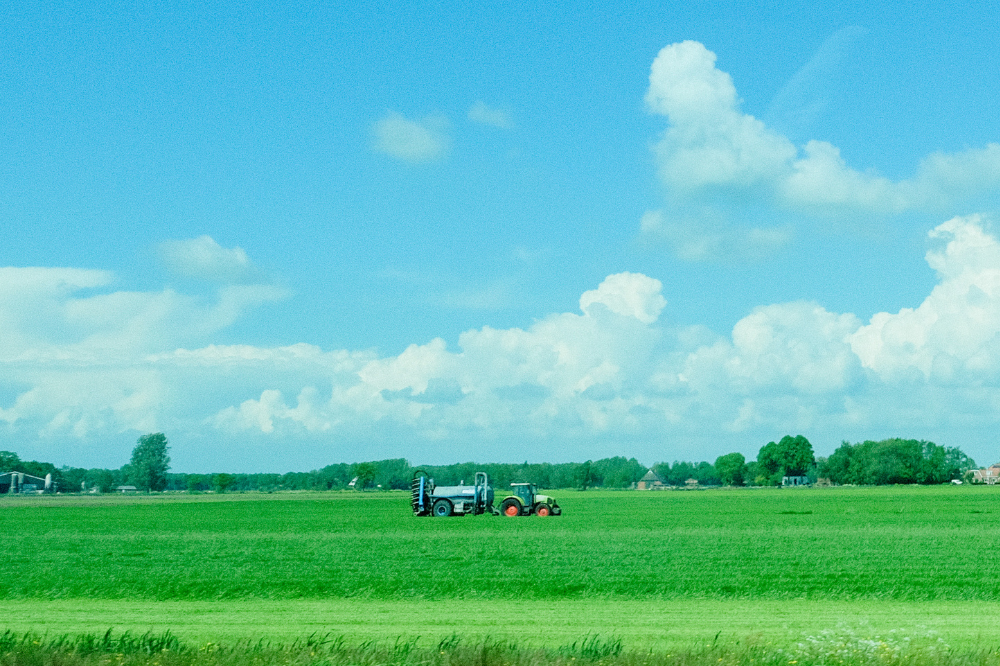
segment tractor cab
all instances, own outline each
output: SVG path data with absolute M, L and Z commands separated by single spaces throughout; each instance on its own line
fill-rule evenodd
M 537 493 L 537 489 L 534 484 L 528 483 L 511 483 L 514 495 L 521 499 L 524 506 L 533 506 L 535 502 L 535 497 Z

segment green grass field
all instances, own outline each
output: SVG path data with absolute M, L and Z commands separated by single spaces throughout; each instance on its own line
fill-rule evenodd
M 955 645 L 975 645 L 1000 627 L 998 539 L 991 522 L 1000 496 L 992 487 L 934 487 L 725 490 L 662 492 L 554 492 L 565 512 L 562 517 L 513 519 L 488 516 L 440 519 L 412 517 L 406 493 L 352 493 L 106 497 L 0 498 L 0 628 L 56 634 L 117 630 L 169 631 L 191 641 L 290 640 L 315 633 L 365 640 L 420 639 L 433 642 L 455 634 L 467 640 L 508 639 L 527 645 L 558 647 L 592 634 L 620 638 L 629 648 L 671 649 L 721 637 L 792 641 L 827 631 L 943 637 Z

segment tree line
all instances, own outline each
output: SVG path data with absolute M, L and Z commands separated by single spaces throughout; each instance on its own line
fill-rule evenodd
M 867 441 L 856 444 L 845 442 L 830 456 L 823 461 L 822 473 L 834 483 L 841 484 L 874 485 L 897 484 L 937 484 L 967 477 L 976 466 L 974 461 L 957 448 L 943 447 L 930 442 L 895 438 L 879 441 Z
M 879 485 L 901 483 L 933 484 L 963 478 L 976 464 L 958 448 L 944 447 L 926 441 L 895 439 L 853 444 L 844 441 L 829 458 L 815 457 L 811 443 L 804 436 L 789 436 L 762 446 L 756 460 L 747 462 L 740 452 L 720 456 L 714 461 L 657 463 L 651 468 L 667 486 L 683 486 L 693 479 L 699 486 L 780 486 L 784 477 L 803 477 L 811 483 L 823 478 L 834 484 Z M 15 470 L 43 478 L 50 473 L 59 492 L 111 492 L 122 486 L 131 485 L 142 491 L 237 492 L 253 491 L 407 489 L 417 468 L 404 459 L 332 464 L 309 472 L 235 474 L 231 473 L 195 474 L 169 472 L 169 444 L 163 432 L 140 436 L 128 464 L 118 469 L 60 467 L 47 462 L 23 461 L 13 452 L 0 451 L 0 472 Z M 531 482 L 545 488 L 633 488 L 649 469 L 635 459 L 621 456 L 579 463 L 462 463 L 420 467 L 442 485 L 472 484 L 476 471 L 487 472 L 495 488 L 506 488 L 512 483 Z
M 841 485 L 936 484 L 968 478 L 977 463 L 958 448 L 941 446 L 929 441 L 895 438 L 875 442 L 870 440 L 854 444 L 844 441 L 830 457 L 816 457 L 810 443 L 804 436 L 786 436 L 777 442 L 770 442 L 761 448 L 755 461 L 746 462 L 740 453 L 731 453 L 716 459 L 715 470 L 724 485 L 750 485 L 767 486 L 780 485 L 786 477 L 803 477 L 811 484 L 823 479 L 832 484 Z

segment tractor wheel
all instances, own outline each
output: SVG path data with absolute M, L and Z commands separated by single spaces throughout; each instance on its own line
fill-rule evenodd
M 538 506 L 535 511 L 536 515 L 543 517 L 549 516 L 551 512 L 549 506 L 544 504 Z
M 506 516 L 512 517 L 520 515 L 520 506 L 516 500 L 508 499 L 501 503 L 501 513 Z
M 439 499 L 434 503 L 432 511 L 435 517 L 447 517 L 452 515 L 452 503 L 446 499 Z

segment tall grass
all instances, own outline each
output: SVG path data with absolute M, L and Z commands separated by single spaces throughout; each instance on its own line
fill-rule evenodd
M 420 646 L 418 640 L 400 640 L 349 645 L 341 638 L 312 636 L 288 645 L 276 645 L 260 641 L 226 646 L 214 644 L 186 645 L 168 633 L 160 635 L 113 635 L 110 631 L 102 635 L 84 635 L 50 638 L 36 634 L 14 635 L 9 632 L 0 634 L 0 666 L 342 666 L 572 666 L 593 664 L 603 666 L 804 666 L 814 664 L 854 666 L 995 666 L 1000 656 L 996 649 L 956 651 L 940 641 L 919 638 L 866 636 L 834 632 L 807 638 L 794 645 L 781 647 L 755 641 L 697 644 L 685 650 L 671 652 L 631 651 L 623 648 L 620 640 L 592 635 L 557 649 L 525 648 L 511 642 L 485 640 L 465 645 L 460 639 L 442 641 L 433 646 Z
M 91 634 L 63 635 L 53 638 L 43 637 L 33 633 L 18 635 L 9 630 L 0 634 L 0 652 L 4 653 L 13 652 L 34 646 L 50 651 L 85 656 L 108 654 L 135 654 L 152 655 L 172 651 L 179 652 L 182 648 L 180 640 L 168 631 L 160 634 L 149 632 L 137 635 L 127 631 L 115 635 L 110 628 L 103 634 Z

